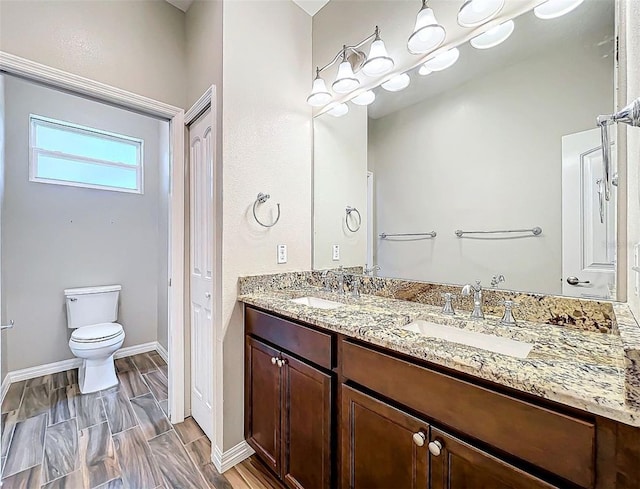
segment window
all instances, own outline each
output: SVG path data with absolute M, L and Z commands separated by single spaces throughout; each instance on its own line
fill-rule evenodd
M 37 182 L 143 194 L 143 140 L 39 116 L 31 114 L 30 119 L 30 181 Z

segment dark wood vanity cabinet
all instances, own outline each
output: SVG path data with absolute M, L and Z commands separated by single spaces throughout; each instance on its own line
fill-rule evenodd
M 245 311 L 246 345 L 245 389 L 245 436 L 260 458 L 292 489 L 334 488 L 351 489 L 541 489 L 545 488 L 640 489 L 640 433 L 639 429 L 449 371 L 434 368 L 431 364 L 246 306 Z
M 245 437 L 257 454 L 287 486 L 293 489 L 306 488 L 331 488 L 332 465 L 331 461 L 332 397 L 333 382 L 331 373 L 323 370 L 253 336 L 246 336 L 246 347 L 245 396 L 246 400 L 245 423 Z M 255 325 L 259 328 L 270 316 L 265 315 L 253 317 L 261 324 Z

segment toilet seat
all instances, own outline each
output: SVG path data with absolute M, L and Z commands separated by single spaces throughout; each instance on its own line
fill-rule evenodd
M 78 344 L 90 344 L 102 342 L 118 338 L 124 334 L 123 327 L 117 323 L 101 323 L 93 325 L 84 326 L 73 331 L 71 337 L 71 341 Z

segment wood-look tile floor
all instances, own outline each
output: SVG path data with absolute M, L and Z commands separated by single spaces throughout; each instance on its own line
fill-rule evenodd
M 260 462 L 251 457 L 221 476 L 211 462 L 211 444 L 192 417 L 173 427 L 166 416 L 168 392 L 167 365 L 157 353 L 145 353 L 116 360 L 116 369 L 120 383 L 111 389 L 87 395 L 81 394 L 77 383 L 77 369 L 12 384 L 2 404 L 2 432 L 1 455 L 3 489 L 281 489 L 281 485 Z

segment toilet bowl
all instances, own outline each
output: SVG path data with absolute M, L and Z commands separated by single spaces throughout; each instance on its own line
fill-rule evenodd
M 118 309 L 118 301 L 121 285 L 78 288 L 65 290 L 68 327 L 74 330 L 69 341 L 69 347 L 74 355 L 84 361 L 79 369 L 79 388 L 83 394 L 95 392 L 106 389 L 118 384 L 114 363 L 114 353 L 122 346 L 125 336 L 123 327 L 116 322 Z
M 79 370 L 78 380 L 81 393 L 89 393 L 103 390 L 118 384 L 118 380 L 116 376 L 115 371 L 113 355 L 123 344 L 125 336 L 122 326 L 117 323 L 103 323 L 79 328 L 74 331 L 69 342 L 69 346 L 73 354 L 77 357 L 83 359 L 83 363 Z

